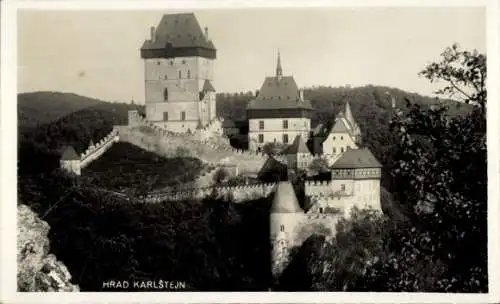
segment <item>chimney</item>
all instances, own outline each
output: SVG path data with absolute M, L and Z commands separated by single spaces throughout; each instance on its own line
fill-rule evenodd
M 150 29 L 150 34 L 151 38 L 150 38 L 152 42 L 155 42 L 155 28 L 153 25 Z
M 303 89 L 300 89 L 299 92 L 299 99 L 300 101 L 304 101 Z
M 209 40 L 208 31 L 208 27 L 206 27 L 204 28 L 205 32 L 205 37 L 208 42 Z

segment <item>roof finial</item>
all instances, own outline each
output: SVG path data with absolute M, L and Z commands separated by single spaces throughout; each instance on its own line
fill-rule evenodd
M 282 69 L 281 65 L 280 52 L 278 48 L 277 66 L 276 71 L 276 76 L 280 79 L 282 76 Z

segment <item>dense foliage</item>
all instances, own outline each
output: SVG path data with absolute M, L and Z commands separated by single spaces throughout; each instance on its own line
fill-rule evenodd
M 185 281 L 189 290 L 266 290 L 270 283 L 268 225 L 269 199 L 262 199 L 242 204 L 235 204 L 209 198 L 204 201 L 184 201 L 154 204 L 139 204 L 99 190 L 79 179 L 75 179 L 57 171 L 39 178 L 38 183 L 42 185 L 41 193 L 30 202 L 36 201 L 33 207 L 51 226 L 50 234 L 51 250 L 65 263 L 73 277 L 73 282 L 86 292 L 103 290 L 102 282 L 110 280 L 166 280 Z
M 90 163 L 87 167 L 82 170 L 82 178 L 97 186 L 111 190 L 122 191 L 132 194 L 143 194 L 155 190 L 159 190 L 166 187 L 173 187 L 181 185 L 185 186 L 194 180 L 206 166 L 199 159 L 188 157 L 164 158 L 125 142 L 116 143 L 98 159 Z
M 394 195 L 399 204 L 400 217 L 391 220 L 375 217 L 354 217 L 340 225 L 333 246 L 322 240 L 314 239 L 305 273 L 309 279 L 306 288 L 321 290 L 392 291 L 486 292 L 488 288 L 487 247 L 486 91 L 484 86 L 486 78 L 485 55 L 460 50 L 456 45 L 443 51 L 441 62 L 429 65 L 421 74 L 432 80 L 440 79 L 450 85 L 437 92 L 441 94 L 461 95 L 464 102 L 473 104 L 472 110 L 462 116 L 450 115 L 446 103 L 428 107 L 408 103 L 406 111 L 397 110 L 390 124 L 397 141 L 392 177 L 394 181 Z M 337 265 L 331 273 L 317 270 L 328 264 Z M 339 255 L 355 258 L 350 261 L 335 264 Z M 469 93 L 465 87 L 473 88 Z M 339 242 L 342 238 L 349 241 Z

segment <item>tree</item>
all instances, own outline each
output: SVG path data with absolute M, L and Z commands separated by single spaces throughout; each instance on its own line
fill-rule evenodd
M 447 85 L 437 92 L 442 95 L 461 96 L 463 102 L 473 104 L 472 110 L 464 116 L 449 117 L 447 105 L 441 104 L 425 109 L 408 101 L 409 112 L 396 111 L 390 126 L 399 139 L 394 168 L 392 174 L 397 189 L 396 196 L 401 205 L 403 212 L 411 221 L 410 225 L 394 230 L 386 241 L 392 252 L 388 259 L 380 261 L 365 277 L 374 279 L 364 287 L 377 285 L 381 289 L 397 291 L 442 291 L 483 292 L 487 290 L 487 262 L 486 211 L 487 207 L 486 124 L 485 110 L 486 106 L 486 57 L 476 52 L 462 51 L 455 45 L 443 52 L 441 62 L 429 64 L 421 73 L 432 81 L 444 81 Z M 419 260 L 420 264 L 417 268 L 412 265 Z M 377 283 L 383 278 L 384 284 Z
M 214 174 L 213 179 L 216 184 L 220 184 L 224 182 L 229 176 L 229 174 L 227 170 L 223 168 L 219 168 Z
M 323 157 L 319 157 L 321 158 L 314 158 L 311 162 L 309 166 L 309 170 L 311 170 L 314 174 L 318 174 L 326 172 L 328 172 L 329 165 L 327 159 Z
M 264 153 L 270 155 L 274 155 L 282 153 L 286 147 L 286 145 L 281 143 L 275 142 L 269 142 L 264 145 L 262 150 L 263 150 Z
M 420 74 L 426 77 L 432 82 L 444 82 L 446 85 L 435 93 L 442 95 L 446 95 L 453 98 L 457 98 L 463 102 L 478 105 L 483 109 L 486 104 L 486 56 L 477 52 L 477 50 L 471 51 L 461 50 L 458 44 L 453 44 L 452 46 L 445 49 L 441 56 L 441 61 L 429 64 Z

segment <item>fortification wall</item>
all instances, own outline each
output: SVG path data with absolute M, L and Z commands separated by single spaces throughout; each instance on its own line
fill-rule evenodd
M 231 197 L 233 202 L 240 203 L 249 200 L 251 200 L 269 196 L 274 190 L 277 184 L 273 183 L 269 183 L 267 184 L 262 184 L 227 187 L 207 187 L 175 192 L 163 192 L 151 193 L 143 198 L 143 202 L 150 203 L 158 203 L 164 201 L 173 201 L 195 199 L 202 199 L 215 194 L 215 198 L 227 198 Z
M 97 159 L 109 149 L 114 143 L 119 141 L 118 130 L 114 127 L 112 131 L 105 137 L 95 144 L 91 145 L 80 155 L 80 159 L 74 160 L 60 160 L 60 166 L 62 169 L 77 175 L 81 175 L 81 170 L 87 166 L 93 161 Z
M 217 164 L 223 159 L 229 164 L 238 165 L 239 172 L 243 173 L 246 172 L 254 173 L 258 172 L 265 162 L 268 157 L 262 153 L 251 152 L 235 149 L 230 146 L 228 138 L 221 135 L 217 136 L 212 136 L 205 140 L 200 140 L 200 136 L 194 134 L 170 132 L 154 124 L 149 122 L 137 114 L 129 113 L 129 126 L 117 126 L 116 128 L 120 135 L 120 139 L 138 146 L 146 150 L 168 157 L 176 156 L 181 148 L 188 155 L 198 158 L 203 161 L 209 163 Z M 209 133 L 216 134 L 219 129 L 220 120 L 202 130 Z
M 94 145 L 89 146 L 85 152 L 81 154 L 81 162 L 80 164 L 81 168 L 84 168 L 93 161 L 100 157 L 104 153 L 115 143 L 119 141 L 119 137 L 115 128 L 110 133 Z

